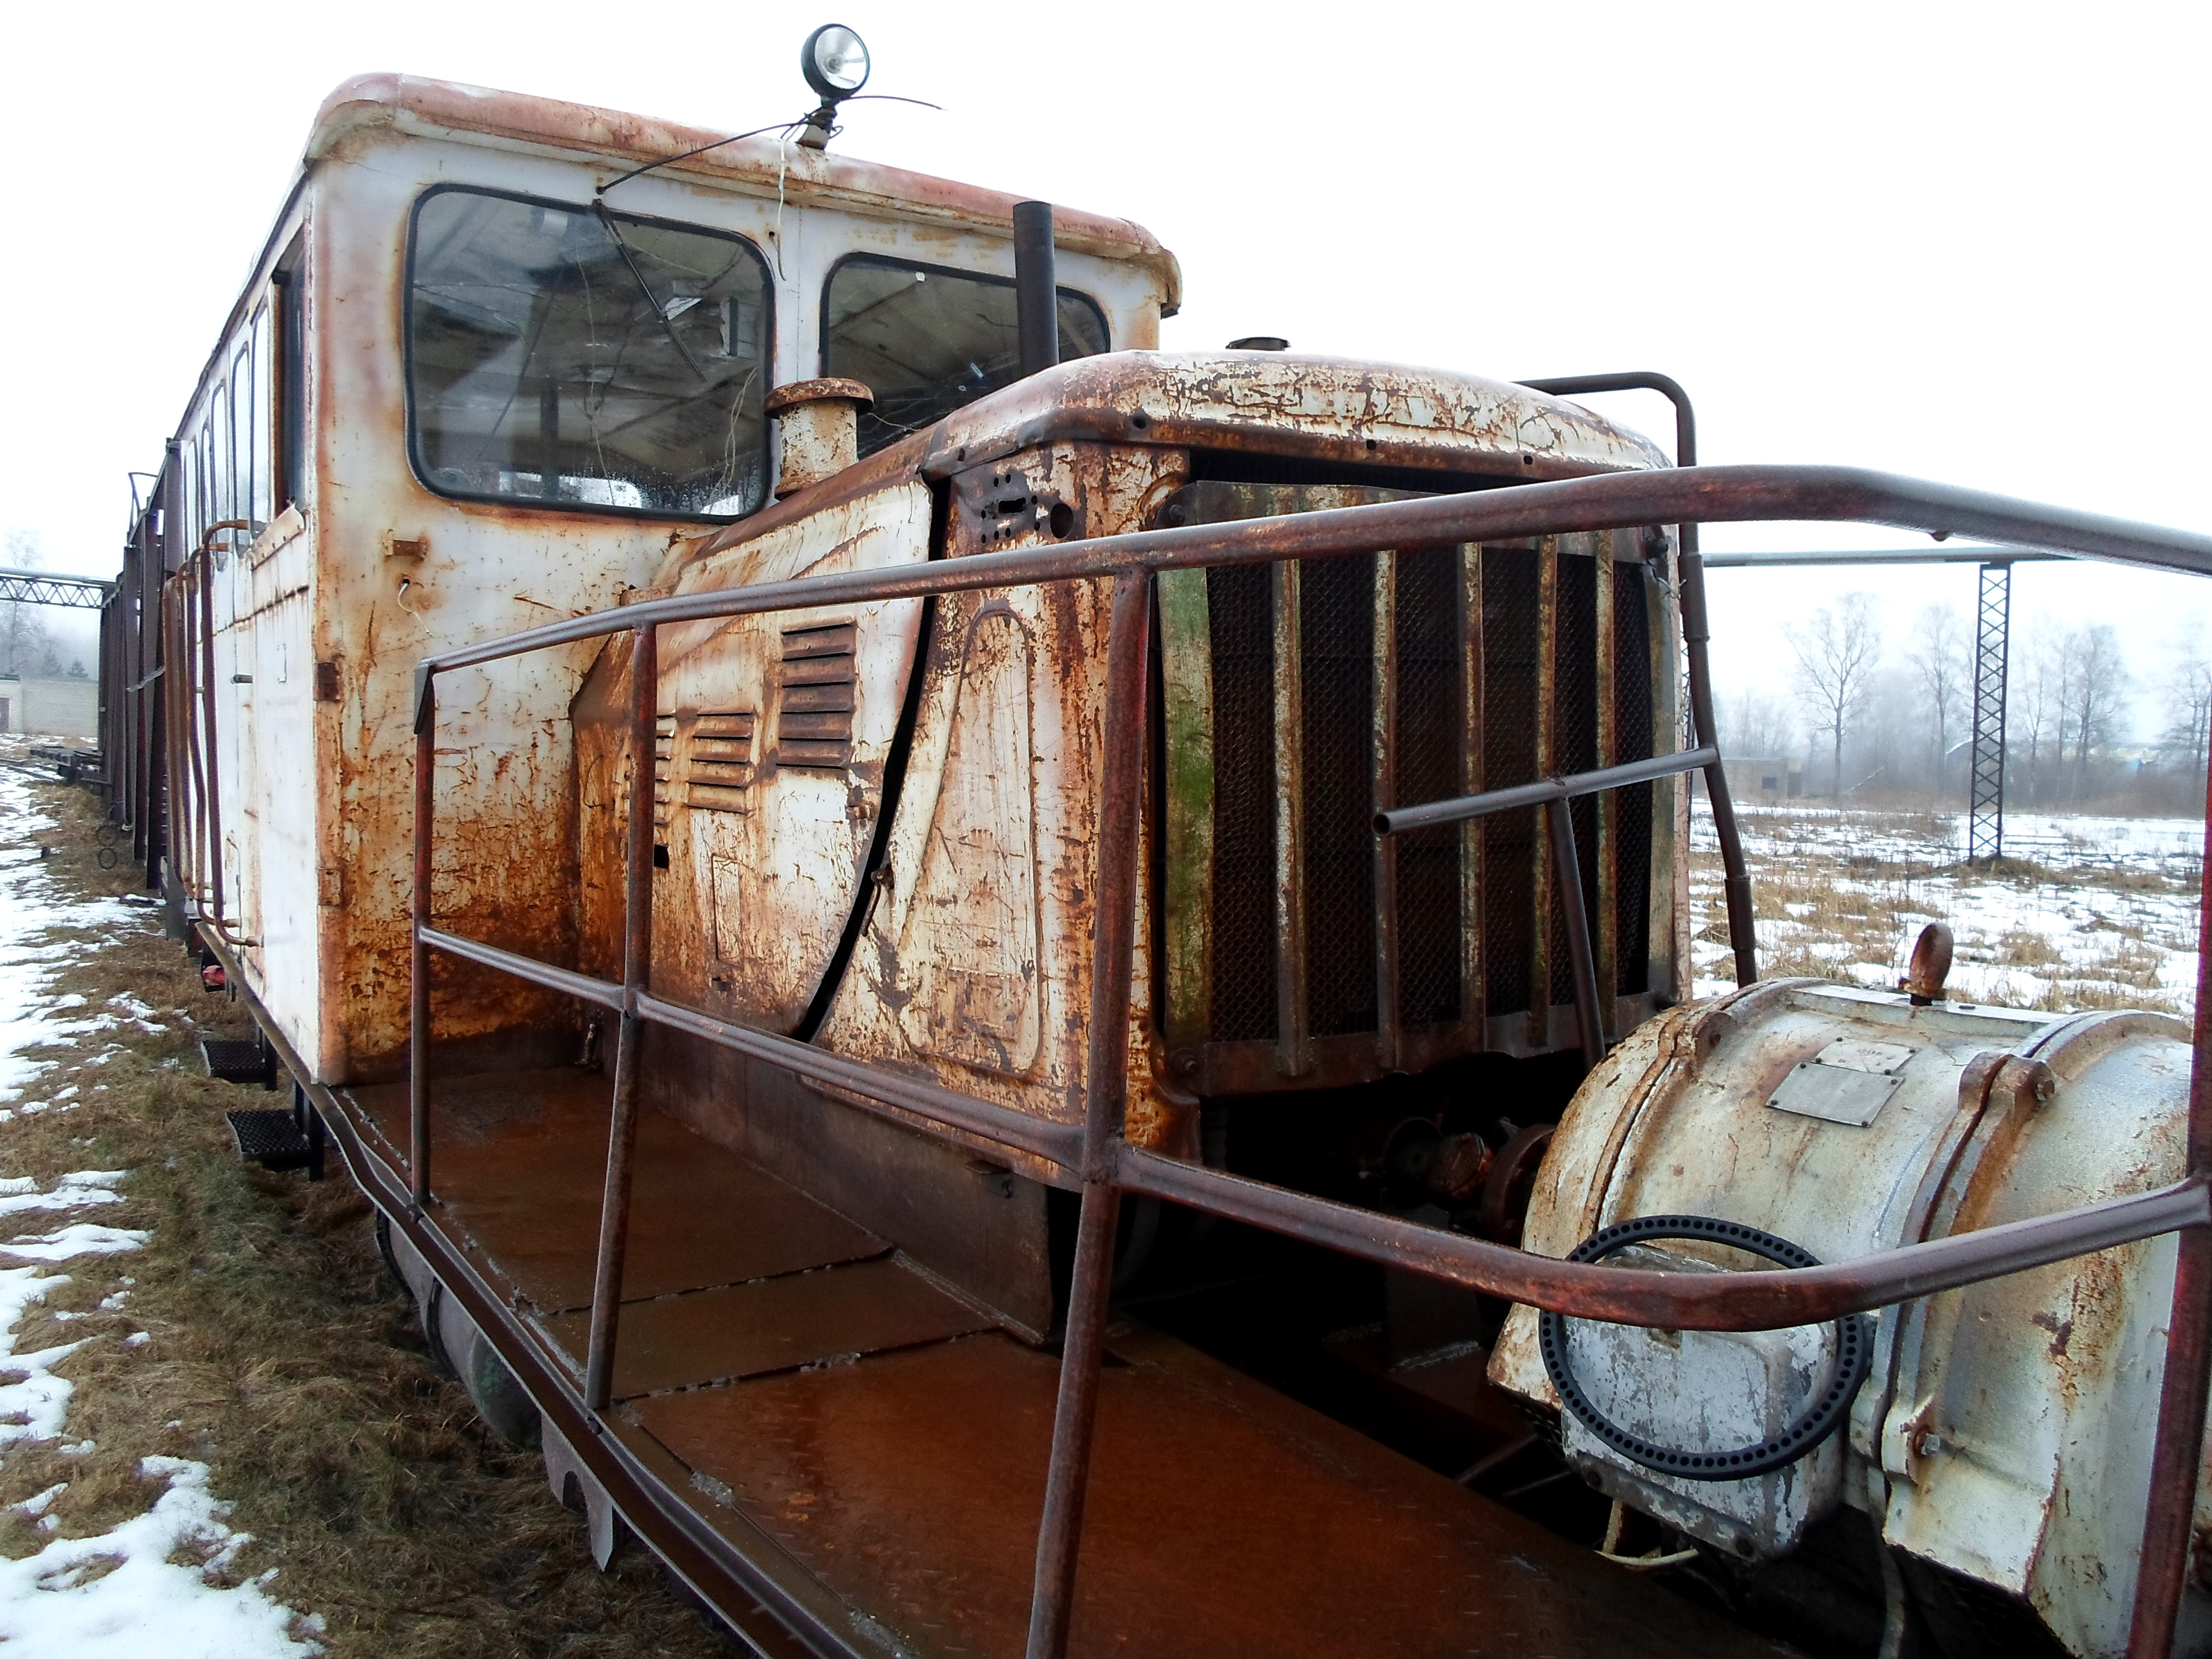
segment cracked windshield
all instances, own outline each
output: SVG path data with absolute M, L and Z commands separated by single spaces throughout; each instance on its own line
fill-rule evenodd
M 729 236 L 596 211 L 449 190 L 426 198 L 416 214 L 410 310 L 410 374 L 417 467 L 441 493 L 666 514 L 739 516 L 758 506 L 764 490 L 763 365 L 767 307 L 764 264 L 748 244 Z

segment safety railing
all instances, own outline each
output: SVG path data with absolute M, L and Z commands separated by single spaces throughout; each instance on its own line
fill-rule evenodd
M 1863 520 L 1947 537 L 1954 533 L 2198 574 L 2212 574 L 2212 539 L 1854 469 L 1784 466 L 1700 468 L 1615 475 L 1090 540 L 658 599 L 438 654 L 418 666 L 409 1153 L 414 1202 L 432 1204 L 430 953 L 459 956 L 619 1014 L 613 1107 L 586 1367 L 585 1404 L 608 1407 L 629 1206 L 641 1030 L 654 1023 L 838 1085 L 840 1097 L 909 1124 L 1050 1160 L 1080 1186 L 1081 1204 L 1028 1641 L 1030 1659 L 1061 1655 L 1066 1644 L 1121 1196 L 1142 1194 L 1571 1316 L 1671 1328 L 1765 1329 L 1829 1320 L 2177 1230 L 2183 1232 L 2130 1652 L 2141 1659 L 2167 1655 L 2186 1566 L 2212 1330 L 2212 981 L 2200 986 L 2185 1180 L 2153 1192 L 1814 1268 L 1710 1277 L 1575 1264 L 1352 1207 L 1130 1146 L 1122 1136 L 1146 731 L 1151 576 L 1158 570 L 1330 557 L 1701 520 Z M 1042 1121 L 927 1081 L 671 1003 L 651 994 L 651 769 L 657 706 L 657 630 L 672 623 L 1096 578 L 1111 580 L 1088 1043 L 1076 1097 L 1080 1123 Z M 616 984 L 462 938 L 436 927 L 431 905 L 437 678 L 443 672 L 625 631 L 630 635 L 629 788 L 623 979 Z M 1653 761 L 1387 813 L 1379 832 L 1547 804 L 1556 838 L 1571 795 L 1719 763 L 1705 744 Z M 1740 949 L 1747 944 L 1748 887 L 1729 912 Z M 1577 994 L 1587 1048 L 1595 1018 L 1594 984 Z

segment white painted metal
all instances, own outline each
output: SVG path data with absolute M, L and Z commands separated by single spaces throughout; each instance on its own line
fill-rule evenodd
M 1780 1234 L 1829 1262 L 2147 1189 L 2180 1177 L 2189 1066 L 2188 1029 L 2165 1015 L 2116 1012 L 2070 1018 L 1945 1004 L 1915 1007 L 1905 996 L 1793 980 L 1762 985 L 1650 1022 L 1593 1073 L 1568 1111 L 1539 1177 L 1523 1243 L 1562 1256 L 1600 1227 L 1643 1214 L 1704 1213 Z M 1678 1483 L 1630 1464 L 1570 1426 L 1568 1455 L 1601 1488 L 1711 1543 L 1753 1555 L 1784 1553 L 1839 1503 L 1875 1510 L 1891 1544 L 2027 1601 L 2075 1654 L 2098 1659 L 2125 1650 L 2175 1256 L 2170 1237 L 1923 1299 L 1881 1316 L 1872 1371 L 1844 1432 L 1794 1475 L 1733 1483 Z M 1741 1338 L 1585 1328 L 1574 1340 L 1578 1364 L 1633 1429 L 1668 1425 L 1691 1444 L 1753 1443 L 1796 1407 L 1809 1357 L 1792 1334 L 1790 1362 Z M 1535 1348 L 1534 1313 L 1515 1309 L 1492 1360 L 1492 1379 L 1526 1399 L 1559 1406 Z M 1808 1115 L 1781 1097 L 1809 1073 L 1881 1087 L 1885 1097 L 1873 1114 Z M 2191 1589 L 2183 1652 L 2206 1651 L 2212 1596 Z M 1698 1244 L 1650 1247 L 1686 1269 L 1746 1265 Z M 2018 1057 L 1985 1092 L 1969 1066 L 1981 1054 Z

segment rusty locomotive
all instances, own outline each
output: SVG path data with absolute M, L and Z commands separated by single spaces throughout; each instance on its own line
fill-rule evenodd
M 1141 228 L 830 155 L 865 51 L 834 26 L 807 41 L 818 111 L 777 138 L 733 139 L 601 110 L 392 76 L 338 88 L 131 532 L 102 647 L 107 787 L 179 929 L 249 1007 L 298 1109 L 252 1149 L 272 1162 L 342 1154 L 446 1364 L 585 1514 L 598 1555 L 640 1540 L 763 1654 L 1292 1654 L 2212 1651 L 2203 1462 L 2212 1126 L 2187 1028 L 2152 1013 L 2057 1018 L 1950 1002 L 1934 961 L 1896 994 L 1758 978 L 1705 676 L 1699 521 L 1853 518 L 2204 573 L 2206 539 L 1835 468 L 1698 468 L 1680 389 L 1650 374 L 1523 384 L 1275 349 L 1160 352 L 1181 273 Z M 1691 1001 L 1686 773 L 1705 771 L 1722 840 L 1740 988 Z M 1633 384 L 1677 399 L 1674 455 L 1571 399 Z

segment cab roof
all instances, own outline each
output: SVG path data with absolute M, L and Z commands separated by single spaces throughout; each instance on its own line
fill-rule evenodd
M 726 134 L 653 118 L 531 95 L 400 74 L 371 72 L 348 79 L 326 96 L 318 113 L 305 155 L 310 162 L 333 155 L 348 137 L 376 129 L 606 159 L 611 173 L 715 143 Z M 921 222 L 1009 235 L 1018 196 L 763 137 L 738 139 L 668 166 L 666 171 L 734 185 L 750 193 L 783 194 L 793 203 L 833 206 L 863 216 Z M 1150 232 L 1132 222 L 1054 204 L 1054 243 L 1069 252 L 1138 264 L 1153 272 L 1161 285 L 1164 317 L 1179 307 L 1182 281 L 1176 258 Z

